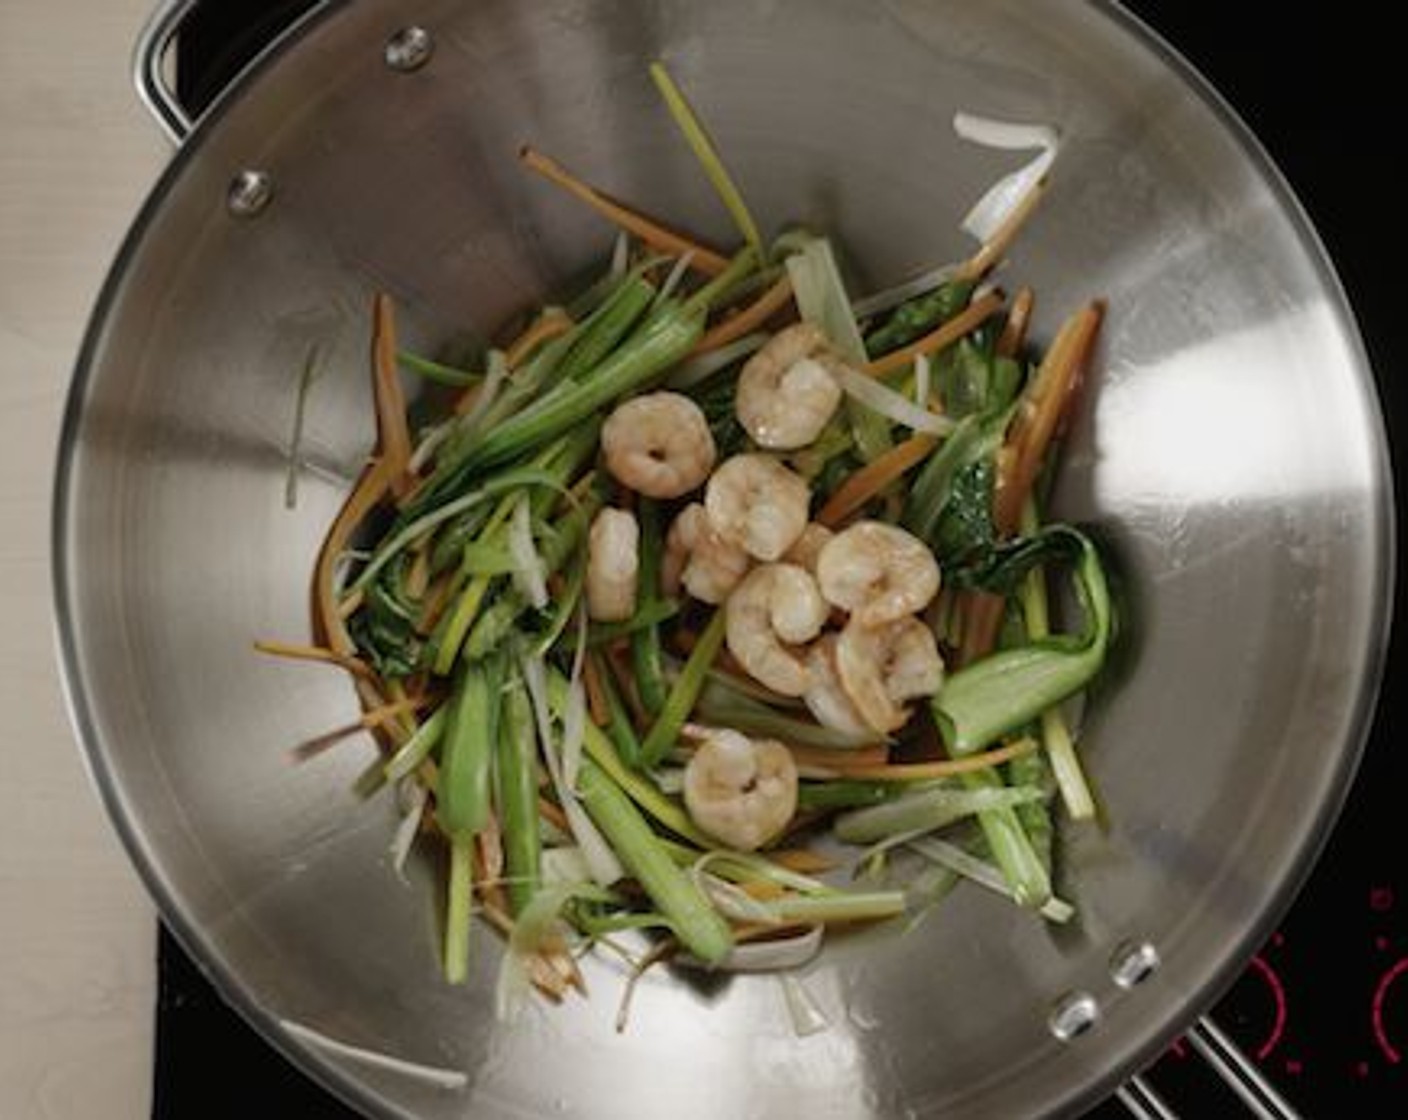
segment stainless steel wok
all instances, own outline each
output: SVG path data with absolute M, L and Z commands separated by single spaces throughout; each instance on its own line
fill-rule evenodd
M 56 610 L 73 715 L 100 793 L 166 918 L 229 999 L 278 1046 L 355 1106 L 384 1117 L 1001 1117 L 1070 1113 L 1114 1089 L 1215 998 L 1287 905 L 1336 814 L 1367 730 L 1385 641 L 1393 532 L 1386 455 L 1371 375 L 1341 290 L 1307 220 L 1255 142 L 1187 65 L 1114 4 L 942 0 L 533 0 L 359 0 L 329 5 L 266 55 L 189 135 L 138 217 L 108 280 L 78 363 L 63 435 L 54 517 Z M 709 121 L 758 215 L 771 226 L 804 221 L 836 232 L 859 291 L 964 252 L 960 214 L 1013 157 L 962 145 L 949 126 L 955 109 L 1058 124 L 1065 138 L 1052 192 L 1009 267 L 1039 292 L 1039 334 L 1088 295 L 1108 298 L 1109 319 L 1087 406 L 1071 438 L 1059 512 L 1097 525 L 1113 548 L 1124 598 L 1120 652 L 1088 715 L 1085 752 L 1107 812 L 1104 827 L 1065 830 L 1060 888 L 1081 912 L 1073 928 L 1051 929 L 976 889 L 962 889 L 912 935 L 883 929 L 831 946 L 806 981 L 831 1018 L 828 1031 L 797 1038 L 774 980 L 750 976 L 700 988 L 664 971 L 647 976 L 625 1035 L 612 1031 L 621 970 L 607 958 L 587 966 L 594 997 L 503 1025 L 491 1013 L 498 944 L 480 936 L 468 989 L 447 989 L 437 968 L 437 874 L 426 854 L 402 884 L 386 857 L 395 806 L 350 791 L 375 750 L 368 741 L 292 766 L 288 746 L 350 719 L 355 698 L 338 674 L 260 659 L 254 638 L 304 636 L 313 551 L 373 440 L 366 357 L 371 292 L 394 294 L 407 343 L 431 351 L 553 291 L 606 251 L 611 234 L 573 201 L 521 173 L 514 152 L 529 141 L 616 193 L 724 242 L 727 222 L 662 111 L 644 72 L 663 57 Z M 293 1019 L 350 1044 L 469 1074 L 467 1089 L 440 1090 L 294 1039 L 279 1023 Z M 284 508 L 284 475 L 298 370 L 316 343 L 326 371 L 311 392 L 299 503 Z M 1128 984 L 1129 951 L 1156 969 Z

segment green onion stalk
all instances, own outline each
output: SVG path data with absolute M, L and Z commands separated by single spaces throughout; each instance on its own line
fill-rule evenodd
M 450 712 L 442 741 L 436 800 L 436 820 L 450 844 L 450 857 L 444 944 L 444 973 L 449 983 L 463 983 L 467 977 L 472 890 L 473 886 L 472 857 L 474 838 L 488 827 L 492 815 L 491 790 L 492 757 L 497 749 L 504 662 L 500 657 L 463 666 L 450 701 Z

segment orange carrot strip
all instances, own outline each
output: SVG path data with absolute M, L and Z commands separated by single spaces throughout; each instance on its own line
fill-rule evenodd
M 410 484 L 409 464 L 412 452 L 412 444 L 407 417 L 406 404 L 399 374 L 393 304 L 389 296 L 379 292 L 374 299 L 372 345 L 373 382 L 380 454 L 388 465 L 388 479 L 393 493 L 398 499 L 404 495 Z
M 1037 181 L 1007 216 L 989 240 L 982 244 L 974 255 L 956 269 L 954 278 L 966 280 L 978 280 L 998 264 L 1005 255 L 1042 198 L 1047 185 L 1047 179 L 1043 178 Z
M 791 848 L 770 851 L 766 853 L 768 859 L 782 867 L 803 874 L 822 874 L 839 866 L 839 861 L 821 852 L 806 848 Z
M 772 900 L 780 897 L 788 892 L 779 884 L 764 880 L 752 880 L 737 884 L 740 889 L 751 898 L 762 901 Z
M 845 778 L 858 780 L 897 781 L 930 780 L 992 767 L 1031 752 L 1038 747 L 1034 739 L 1025 738 L 1001 747 L 956 759 L 946 759 L 932 762 L 853 767 L 844 770 Z
M 1006 357 L 1016 357 L 1024 344 L 1034 305 L 1034 291 L 1029 287 L 1022 287 L 1014 295 L 1003 330 L 996 344 L 996 351 L 998 355 Z
M 474 883 L 484 905 L 493 907 L 508 915 L 510 911 L 507 895 L 502 882 L 503 868 L 503 854 L 497 822 L 491 820 L 490 826 L 474 836 L 473 847 Z
M 922 354 L 932 354 L 951 345 L 979 326 L 1000 307 L 1003 301 L 1002 293 L 996 290 L 985 293 L 973 301 L 964 309 L 931 332 L 906 346 L 886 354 L 867 364 L 866 371 L 873 376 L 883 376 L 902 370 Z
M 423 636 L 429 635 L 452 599 L 456 585 L 453 574 L 447 572 L 438 577 L 429 587 L 420 612 L 415 624 L 416 632 Z
M 719 348 L 761 327 L 790 301 L 793 295 L 789 276 L 785 274 L 768 288 L 752 303 L 735 314 L 712 327 L 701 337 L 691 351 L 691 355 L 706 353 Z
M 538 800 L 539 815 L 563 832 L 570 835 L 571 829 L 565 813 L 557 804 L 545 798 L 540 796 Z
M 1006 606 L 1006 599 L 1000 595 L 976 589 L 971 589 L 964 592 L 959 608 L 962 612 L 961 633 L 962 637 L 958 658 L 959 666 L 966 666 L 988 654 L 996 644 Z
M 300 761 L 313 757 L 340 741 L 361 731 L 370 731 L 383 727 L 396 719 L 413 711 L 421 702 L 408 699 L 384 704 L 365 711 L 357 720 L 302 742 L 293 749 L 294 757 Z
M 541 315 L 513 341 L 505 352 L 506 364 L 510 370 L 517 369 L 530 354 L 544 343 L 565 333 L 573 327 L 573 320 L 564 312 L 555 309 Z
M 527 953 L 521 959 L 531 981 L 538 990 L 554 1002 L 560 1002 L 565 995 L 568 984 L 577 985 L 549 961 L 546 952 Z M 480 912 L 486 921 L 506 937 L 512 934 L 514 923 L 505 908 L 491 898 L 481 898 Z M 568 957 L 569 966 L 575 971 L 575 966 Z
M 383 499 L 389 487 L 389 470 L 384 459 L 375 458 L 365 469 L 348 496 L 324 539 L 315 568 L 313 591 L 315 629 L 326 647 L 341 655 L 354 655 L 355 649 L 340 611 L 333 580 L 336 561 L 345 548 L 352 532 Z
M 268 640 L 256 640 L 253 644 L 258 652 L 284 658 L 332 664 L 365 679 L 375 680 L 375 674 L 371 667 L 358 657 L 340 653 L 325 647 Z
M 430 552 L 427 541 L 423 539 L 420 545 L 413 549 L 413 560 L 406 579 L 406 592 L 412 599 L 423 600 L 430 582 Z
M 596 660 L 592 655 L 582 660 L 583 680 L 585 688 L 590 718 L 597 727 L 605 727 L 610 723 L 611 717 L 610 706 L 599 675 Z
M 338 614 L 344 620 L 349 618 L 358 611 L 365 602 L 365 594 L 360 588 L 342 597 L 338 603 Z
M 920 434 L 898 444 L 852 474 L 831 496 L 816 515 L 816 520 L 827 527 L 833 528 L 899 479 L 910 469 L 926 458 L 937 444 L 936 437 Z
M 788 743 L 787 747 L 797 765 L 850 775 L 857 768 L 872 768 L 885 765 L 888 757 L 888 748 L 882 744 L 868 747 L 837 749 L 820 748 Z
M 994 522 L 1001 533 L 1008 535 L 1015 530 L 1022 505 L 1030 491 L 1048 447 L 1072 401 L 1103 316 L 1103 303 L 1093 302 L 1072 315 L 1058 332 L 1036 374 L 1027 399 L 1020 407 L 1007 434 L 1007 446 L 1013 450 L 1011 456 L 999 459 L 999 469 L 994 500 Z
M 691 267 L 712 277 L 722 272 L 729 264 L 726 258 L 609 197 L 578 178 L 555 161 L 531 148 L 526 146 L 520 150 L 520 160 L 528 167 L 581 200 L 611 222 L 656 250 L 674 256 L 691 253 Z

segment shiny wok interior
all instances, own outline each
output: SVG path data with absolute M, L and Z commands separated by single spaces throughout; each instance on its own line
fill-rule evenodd
M 1371 712 L 1385 635 L 1392 529 L 1384 446 L 1371 376 L 1343 296 L 1306 220 L 1253 141 L 1181 62 L 1113 5 L 1042 2 L 775 0 L 358 2 L 333 5 L 265 59 L 193 134 L 143 208 L 105 289 L 77 370 L 63 439 L 55 511 L 56 614 L 74 716 L 100 794 L 168 921 L 233 1003 L 295 1059 L 358 1108 L 382 1116 L 1002 1116 L 1071 1112 L 1109 1091 L 1214 998 L 1287 903 L 1339 807 Z M 1097 527 L 1117 570 L 1123 618 L 1118 653 L 1086 716 L 1086 757 L 1106 811 L 1103 826 L 1064 830 L 1059 880 L 1080 921 L 1056 930 L 969 886 L 909 935 L 885 928 L 834 941 L 806 977 L 831 1026 L 799 1039 L 773 978 L 696 983 L 659 969 L 642 981 L 627 1032 L 612 1030 L 623 969 L 607 955 L 586 965 L 593 997 L 499 1023 L 492 1010 L 499 942 L 479 935 L 467 989 L 447 989 L 438 973 L 438 856 L 424 848 L 400 882 L 386 854 L 396 812 L 390 796 L 361 801 L 351 787 L 375 753 L 364 740 L 292 766 L 288 747 L 354 717 L 354 693 L 338 673 L 257 657 L 254 639 L 306 637 L 311 558 L 373 439 L 366 357 L 371 293 L 396 297 L 406 344 L 426 350 L 489 333 L 512 311 L 553 294 L 607 253 L 612 233 L 578 204 L 520 170 L 514 152 L 528 141 L 620 196 L 725 244 L 731 230 L 644 75 L 662 57 L 709 122 L 758 216 L 771 228 L 806 222 L 837 234 L 857 294 L 966 251 L 957 220 L 986 184 L 1020 157 L 963 146 L 949 127 L 955 109 L 1057 124 L 1065 139 L 1052 190 L 1002 279 L 1035 285 L 1040 338 L 1078 301 L 1104 295 L 1110 311 L 1088 398 L 1072 432 L 1056 511 Z M 277 1025 L 292 1019 L 350 1043 L 470 1075 L 464 1091 L 442 1090 L 298 1043 Z M 311 391 L 297 508 L 283 504 L 297 373 L 315 344 L 324 371 Z M 1073 991 L 1094 997 L 1100 1021 L 1073 1042 L 1056 1041 L 1047 1024 L 1054 1005 Z M 383 44 L 411 21 L 432 33 L 433 57 L 409 74 L 387 68 Z M 226 190 L 242 169 L 267 171 L 274 195 L 257 217 L 231 216 Z M 1110 978 L 1120 945 L 1153 944 L 1161 967 L 1128 991 Z

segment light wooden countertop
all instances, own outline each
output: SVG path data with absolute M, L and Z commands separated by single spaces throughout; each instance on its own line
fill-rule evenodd
M 150 1116 L 155 989 L 155 913 L 98 803 L 66 716 L 52 638 L 49 551 L 51 481 L 63 398 L 90 307 L 127 225 L 170 152 L 132 90 L 128 75 L 132 44 L 153 0 L 0 0 L 0 510 L 6 530 L 0 537 L 0 706 L 7 714 L 0 766 L 0 1116 L 9 1120 L 145 1120 Z

